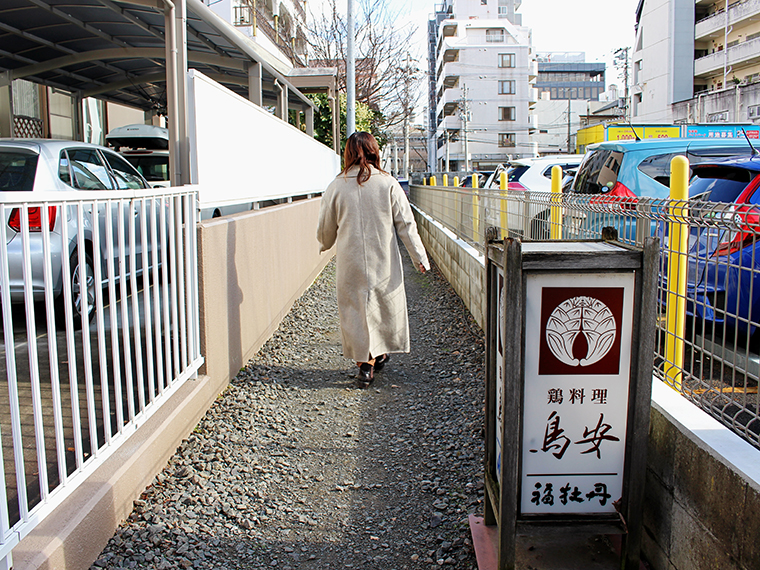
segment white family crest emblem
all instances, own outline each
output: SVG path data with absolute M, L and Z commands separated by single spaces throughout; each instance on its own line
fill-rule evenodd
M 558 360 L 570 366 L 589 366 L 599 361 L 607 355 L 614 343 L 617 331 L 617 326 L 614 315 L 607 305 L 595 298 L 587 296 L 578 296 L 565 300 L 553 310 L 546 325 L 546 341 L 551 352 Z

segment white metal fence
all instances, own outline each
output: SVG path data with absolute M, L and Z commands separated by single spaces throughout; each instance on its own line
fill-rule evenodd
M 135 431 L 138 424 L 154 413 L 184 381 L 195 376 L 202 361 L 199 348 L 196 221 L 196 191 L 188 187 L 166 190 L 38 193 L 0 192 L 0 302 L 4 340 L 2 359 L 6 387 L 0 390 L 1 480 L 0 524 L 0 568 L 10 566 L 12 547 Z
M 654 371 L 657 375 L 754 445 L 760 448 L 760 397 L 757 390 L 760 373 L 760 207 L 698 202 L 673 202 L 664 200 L 613 198 L 567 194 L 536 193 L 412 185 L 409 198 L 416 206 L 482 252 L 487 228 L 498 228 L 500 235 L 525 239 L 600 239 L 604 233 L 632 245 L 641 245 L 646 237 L 655 236 L 661 240 L 661 260 L 659 280 L 660 315 Z M 679 231 L 688 235 L 685 253 L 678 252 L 669 236 Z M 680 261 L 681 273 L 669 272 L 669 261 Z

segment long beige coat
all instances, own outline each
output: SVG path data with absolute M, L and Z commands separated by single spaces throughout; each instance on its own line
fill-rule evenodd
M 344 356 L 361 363 L 386 353 L 410 351 L 408 318 L 401 257 L 397 243 L 396 234 L 402 239 L 416 267 L 421 263 L 429 270 L 429 262 L 418 233 L 410 205 L 401 187 L 394 178 L 373 168 L 370 179 L 360 186 L 357 181 L 358 167 L 354 167 L 345 174 L 341 174 L 329 185 L 322 198 L 317 235 L 322 251 L 328 250 L 337 242 L 337 298 L 340 316 Z

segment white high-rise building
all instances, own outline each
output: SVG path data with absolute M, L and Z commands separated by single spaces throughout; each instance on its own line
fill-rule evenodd
M 760 79 L 760 0 L 648 0 L 639 4 L 636 14 L 636 38 L 632 57 L 631 118 L 634 123 L 655 122 L 717 123 L 753 121 L 760 117 L 760 91 L 757 84 Z
M 511 158 L 537 155 L 537 144 L 530 141 L 530 134 L 536 130 L 536 118 L 532 111 L 538 98 L 534 83 L 539 73 L 532 46 L 531 29 L 521 26 L 521 16 L 515 12 L 521 2 L 517 0 L 445 0 L 429 22 L 430 94 L 430 135 L 436 171 L 457 171 L 469 169 L 487 170 Z

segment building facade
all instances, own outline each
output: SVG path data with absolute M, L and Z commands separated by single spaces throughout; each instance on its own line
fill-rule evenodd
M 723 0 L 641 0 L 636 15 L 636 37 L 632 60 L 631 110 L 633 122 L 742 122 L 760 120 L 760 113 L 754 111 L 757 87 L 752 84 L 760 83 L 760 0 L 745 0 L 730 2 Z M 748 97 L 754 101 L 747 105 Z
M 284 64 L 294 67 L 305 67 L 308 59 L 305 20 L 305 0 L 202 0 L 205 4 L 226 21 L 232 24 L 241 32 L 263 47 L 270 54 Z
M 532 46 L 531 30 L 521 25 L 521 16 L 515 12 L 521 3 L 516 0 L 445 0 L 429 23 L 432 70 L 435 81 L 430 82 L 429 110 L 430 134 L 434 139 L 435 171 L 457 171 L 473 169 L 487 170 L 513 157 L 536 156 L 538 146 L 529 138 L 536 129 L 536 118 L 532 110 L 538 100 L 534 84 L 538 71 Z
M 541 99 L 547 98 L 554 100 L 575 100 L 598 101 L 600 96 L 605 92 L 605 63 L 585 63 L 585 52 L 537 52 L 538 76 L 535 85 Z

